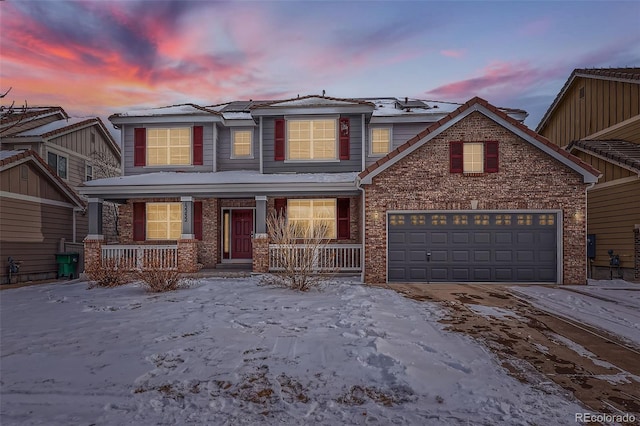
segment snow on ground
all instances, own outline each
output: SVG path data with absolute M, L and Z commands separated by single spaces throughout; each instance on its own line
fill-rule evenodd
M 164 294 L 146 294 L 135 283 L 114 289 L 87 289 L 86 283 L 57 283 L 1 291 L 0 421 L 4 425 L 45 425 L 94 424 L 105 425 L 190 424 L 290 424 L 509 425 L 573 423 L 575 413 L 585 411 L 564 391 L 551 386 L 541 376 L 536 384 L 522 383 L 508 375 L 494 355 L 467 336 L 447 331 L 437 320 L 446 315 L 438 305 L 408 299 L 390 290 L 365 286 L 343 279 L 330 283 L 323 292 L 296 293 L 283 289 L 258 286 L 258 278 L 212 278 L 197 280 L 191 288 Z
M 588 286 L 525 286 L 511 287 L 510 291 L 521 296 L 537 307 L 557 315 L 564 316 L 606 331 L 620 337 L 640 348 L 640 285 L 620 280 L 589 280 Z

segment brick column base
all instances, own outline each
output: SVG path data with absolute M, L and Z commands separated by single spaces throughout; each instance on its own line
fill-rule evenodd
M 634 231 L 634 255 L 635 253 L 634 280 L 636 281 L 640 281 L 640 224 L 636 224 Z
M 182 273 L 193 273 L 198 271 L 200 267 L 197 260 L 197 239 L 181 239 L 177 241 L 178 251 L 178 271 Z
M 84 241 L 84 267 L 85 271 L 94 267 L 100 266 L 102 264 L 101 257 L 101 249 L 104 242 L 103 237 L 99 235 L 95 235 L 93 236 L 87 236 Z
M 269 271 L 269 239 L 268 234 L 264 233 L 259 234 L 255 234 L 252 240 L 253 254 L 253 272 L 260 273 L 265 273 Z

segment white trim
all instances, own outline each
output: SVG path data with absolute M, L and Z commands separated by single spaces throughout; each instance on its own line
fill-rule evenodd
M 190 196 L 181 196 L 180 199 L 181 202 L 192 202 L 194 201 L 194 197 Z
M 48 158 L 50 153 L 55 155 L 58 157 L 56 161 L 56 170 L 54 170 L 57 176 L 64 180 L 65 182 L 69 181 L 69 175 L 70 167 L 69 156 L 65 154 L 60 154 L 56 152 L 59 146 L 55 145 L 56 149 L 50 149 L 50 145 L 46 147 L 46 157 L 44 160 L 46 164 L 53 169 L 49 162 Z M 59 158 L 61 157 L 65 158 L 66 162 L 66 177 L 60 176 L 59 171 Z
M 4 191 L 0 191 L 0 197 L 9 198 L 13 199 L 41 204 L 49 205 L 68 208 L 76 208 L 77 206 L 67 203 L 61 201 L 53 200 L 32 196 Z
M 631 177 L 622 178 L 601 183 L 595 184 L 591 189 L 590 187 L 589 192 L 601 189 L 605 189 L 614 186 L 630 183 L 640 180 L 640 176 L 629 176 Z
M 213 152 L 212 167 L 212 171 L 215 172 L 217 171 L 217 159 L 218 151 L 217 147 L 218 141 L 218 132 L 217 125 L 214 121 L 214 123 L 212 123 L 213 129 Z M 203 137 L 204 139 L 204 134 Z M 204 140 L 203 143 L 204 145 Z
M 259 119 L 259 171 L 262 175 L 264 166 L 263 163 L 263 118 L 262 115 Z
M 254 159 L 254 128 L 249 128 L 239 127 L 230 130 L 231 135 L 230 140 L 230 159 L 234 160 L 235 159 Z M 235 134 L 240 132 L 248 132 L 250 136 L 249 145 L 249 155 L 242 156 L 238 156 L 234 155 Z

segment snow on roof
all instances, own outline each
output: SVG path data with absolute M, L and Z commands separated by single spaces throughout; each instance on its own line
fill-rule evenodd
M 123 113 L 114 114 L 114 116 L 121 117 L 135 117 L 158 116 L 185 115 L 200 115 L 207 114 L 207 111 L 192 104 L 185 104 L 181 105 L 178 105 L 155 108 L 135 110 L 131 110 Z
M 1 150 L 0 153 L 0 161 L 1 161 L 19 154 L 24 151 L 12 150 Z
M 152 186 L 175 185 L 224 184 L 275 184 L 298 183 L 354 183 L 358 172 L 340 173 L 297 173 L 263 174 L 257 171 L 238 170 L 233 171 L 198 173 L 165 172 L 147 173 L 139 175 L 124 176 L 101 179 L 85 182 L 85 186 L 90 187 L 113 186 L 127 186 L 148 185 Z
M 256 108 L 267 107 L 302 107 L 345 106 L 360 105 L 369 101 L 362 101 L 347 99 L 341 99 L 328 97 L 314 96 L 306 96 L 301 98 L 279 101 L 275 101 L 261 105 L 255 105 Z
M 462 104 L 446 102 L 427 101 L 425 102 L 429 109 L 421 108 L 398 108 L 397 105 L 400 101 L 395 98 L 379 98 L 377 99 L 366 99 L 375 104 L 375 109 L 373 112 L 373 116 L 389 116 L 416 115 L 447 114 L 458 108 Z
M 89 119 L 85 117 L 81 118 L 75 117 L 64 120 L 58 120 L 41 126 L 18 133 L 14 136 L 39 136 L 51 132 L 59 130 L 72 125 L 80 123 Z
M 223 112 L 223 118 L 226 120 L 239 120 L 241 119 L 252 120 L 253 118 L 252 114 L 248 112 Z

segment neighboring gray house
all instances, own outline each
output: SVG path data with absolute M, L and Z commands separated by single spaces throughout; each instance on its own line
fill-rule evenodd
M 376 273 L 364 273 L 374 281 L 413 280 L 409 275 L 394 279 L 381 271 L 397 267 L 389 256 L 365 258 L 363 249 L 370 235 L 376 235 L 365 212 L 373 200 L 366 197 L 371 186 L 357 175 L 389 162 L 389 156 L 408 149 L 407 142 L 435 127 L 430 136 L 449 130 L 450 124 L 486 116 L 486 133 L 465 124 L 455 136 L 458 142 L 419 166 L 425 170 L 441 170 L 442 162 L 460 162 L 460 172 L 447 169 L 446 174 L 460 173 L 490 192 L 505 194 L 504 181 L 511 178 L 497 165 L 518 150 L 503 150 L 511 141 L 504 134 L 517 134 L 528 158 L 508 158 L 513 162 L 542 161 L 528 149 L 541 150 L 542 160 L 559 163 L 546 169 L 571 174 L 574 181 L 594 181 L 598 173 L 574 157 L 558 152 L 523 130 L 526 111 L 496 108 L 476 98 L 464 105 L 417 100 L 389 98 L 343 99 L 320 96 L 307 96 L 277 101 L 242 101 L 210 106 L 188 104 L 116 114 L 108 118 L 121 132 L 123 155 L 123 176 L 86 182 L 79 192 L 89 197 L 89 235 L 84 243 L 87 262 L 96 262 L 105 256 L 118 257 L 134 268 L 151 259 L 186 272 L 243 263 L 257 272 L 278 269 L 276 251 L 282 249 L 269 244 L 265 220 L 269 212 L 283 212 L 289 220 L 307 227 L 328 226 L 332 243 L 321 256 L 343 271 L 363 271 L 370 268 L 381 269 Z M 513 226 L 517 227 L 516 213 L 523 213 L 526 226 L 543 215 L 552 239 L 535 256 L 552 256 L 544 261 L 552 273 L 541 277 L 525 273 L 506 277 L 494 257 L 485 262 L 490 274 L 468 276 L 456 281 L 531 281 L 564 282 L 564 276 L 576 283 L 584 263 L 566 266 L 561 257 L 564 231 L 562 216 L 572 217 L 583 208 L 584 187 L 575 183 L 561 195 L 564 201 L 547 201 L 543 209 L 536 207 L 534 194 L 531 202 L 486 204 L 481 200 L 480 205 L 491 224 L 505 210 L 514 215 Z M 447 203 L 447 195 L 440 195 L 441 202 L 412 203 L 410 210 L 424 212 L 416 230 L 421 235 L 429 234 L 424 217 L 441 214 L 441 209 L 474 213 L 466 202 Z M 105 200 L 119 203 L 119 244 L 105 244 L 100 220 Z M 374 226 L 391 226 L 392 211 L 407 211 L 397 199 L 392 210 L 389 201 L 370 212 L 381 223 Z M 413 193 L 401 195 L 405 201 L 417 200 L 425 182 L 415 180 L 401 167 L 394 177 L 414 187 Z M 535 176 L 525 167 L 508 173 L 527 173 L 520 181 L 527 182 Z M 519 247 L 513 242 L 501 250 L 514 258 Z M 531 260 L 514 263 L 513 270 L 530 268 Z M 453 273 L 456 266 L 449 258 L 441 267 Z M 444 275 L 432 280 L 451 281 L 455 275 Z M 562 203 L 575 197 L 576 202 L 569 207 Z M 445 250 L 457 251 L 453 241 Z M 520 232 L 514 228 L 509 238 Z M 393 247 L 385 243 L 382 251 Z

